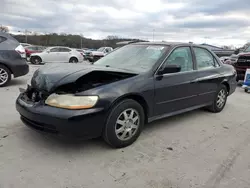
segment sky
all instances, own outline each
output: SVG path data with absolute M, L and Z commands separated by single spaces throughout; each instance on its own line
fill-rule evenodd
M 201 43 L 207 43 L 220 46 L 225 45 L 230 45 L 241 46 L 250 40 L 250 22 L 249 15 L 250 5 L 249 0 L 167 0 L 1 0 L 0 13 L 0 24 L 8 26 L 12 33 L 26 30 L 39 33 L 64 33 L 81 34 L 87 38 L 102 39 L 109 35 L 115 35 L 121 37 L 135 38 L 158 41 L 175 41 Z

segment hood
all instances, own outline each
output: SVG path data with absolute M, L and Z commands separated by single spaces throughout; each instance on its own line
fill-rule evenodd
M 42 51 L 40 52 L 32 53 L 31 56 L 34 56 L 39 55 L 43 52 Z
M 126 70 L 113 68 L 94 65 L 78 64 L 48 64 L 37 70 L 34 74 L 31 81 L 31 86 L 34 88 L 48 92 L 52 92 L 53 90 L 59 86 L 74 82 L 83 76 L 96 71 L 97 72 L 107 72 L 124 73 L 136 75 L 138 73 L 128 71 Z
M 242 55 L 243 56 L 250 56 L 250 52 L 242 52 L 237 55 L 240 56 Z

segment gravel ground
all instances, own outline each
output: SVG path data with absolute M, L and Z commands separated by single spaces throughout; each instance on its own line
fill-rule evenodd
M 147 125 L 136 143 L 127 148 L 115 150 L 106 145 L 101 139 L 82 141 L 68 140 L 37 133 L 23 125 L 15 108 L 15 100 L 19 92 L 18 87 L 25 87 L 27 81 L 38 66 L 30 66 L 31 70 L 29 74 L 23 77 L 13 80 L 10 86 L 5 88 L 0 88 L 0 161 L 0 188 L 101 188 L 121 187 L 138 188 L 178 188 L 198 187 L 217 188 L 250 188 L 250 116 L 249 111 L 250 95 L 245 93 L 241 88 L 237 88 L 236 92 L 230 97 L 224 111 L 218 114 L 213 114 L 202 110 L 198 110 L 155 122 Z

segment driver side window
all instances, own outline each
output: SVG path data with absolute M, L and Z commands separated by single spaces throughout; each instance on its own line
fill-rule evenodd
M 164 66 L 169 65 L 177 65 L 181 67 L 181 71 L 179 72 L 184 72 L 193 70 L 193 61 L 191 52 L 190 47 L 178 47 L 172 52 L 164 64 Z

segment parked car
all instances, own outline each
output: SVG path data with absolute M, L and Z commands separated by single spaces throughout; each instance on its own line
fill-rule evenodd
M 113 51 L 113 48 L 109 47 L 102 47 L 97 50 L 95 51 L 86 51 L 85 53 L 86 59 L 90 61 L 90 62 L 94 62 L 98 60 L 103 57 L 109 53 Z
M 20 45 L 22 45 L 25 49 L 25 47 L 32 46 L 31 44 L 25 43 L 20 43 Z
M 230 59 L 230 56 L 223 56 L 219 58 L 221 61 L 223 63 Z
M 83 60 L 83 56 L 77 51 L 73 49 L 67 48 L 69 47 L 63 47 L 57 46 L 55 47 L 51 47 L 47 48 L 43 51 L 40 53 L 35 53 L 31 54 L 30 58 L 30 62 L 33 64 L 55 63 L 64 63 L 68 62 L 71 63 L 75 63 L 82 62 Z
M 77 51 L 82 55 L 85 60 L 85 50 L 81 49 L 74 49 Z
M 237 81 L 242 80 L 244 80 L 246 71 L 246 69 L 250 69 L 250 46 L 248 46 L 240 53 L 236 55 L 236 54 L 231 55 L 229 59 L 224 62 L 225 64 L 229 64 L 235 67 L 235 68 L 237 72 Z
M 26 48 L 25 46 L 26 57 L 29 58 L 30 58 L 30 55 L 34 53 L 40 53 L 44 50 L 45 50 L 46 47 L 40 46 L 27 46 Z
M 113 52 L 91 65 L 75 64 L 74 66 L 64 65 L 56 65 L 44 66 L 35 72 L 31 81 L 26 90 L 19 95 L 16 102 L 17 111 L 21 114 L 21 119 L 27 126 L 40 131 L 80 138 L 92 138 L 102 136 L 107 143 L 114 147 L 124 147 L 133 143 L 139 136 L 145 123 L 151 122 L 159 119 L 204 107 L 215 113 L 222 111 L 227 101 L 227 97 L 235 91 L 236 87 L 236 73 L 234 68 L 229 65 L 222 64 L 217 56 L 209 50 L 201 46 L 189 44 L 175 43 L 158 43 L 149 42 L 145 43 L 136 43 L 127 45 Z
M 11 80 L 12 75 L 16 78 L 25 75 L 29 72 L 29 67 L 25 60 L 26 56 L 25 54 L 25 50 L 20 44 L 18 41 L 8 34 L 1 32 L 0 33 L 0 87 L 6 86 Z

